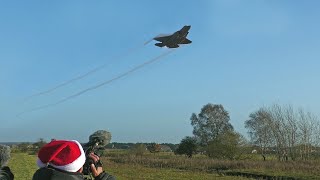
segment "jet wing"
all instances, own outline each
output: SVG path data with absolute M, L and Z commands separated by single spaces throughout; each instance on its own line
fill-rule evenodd
M 192 41 L 186 38 L 181 42 L 178 44 L 188 44 L 192 43 Z
M 153 38 L 155 40 L 162 42 L 164 42 L 171 38 L 172 34 L 168 35 L 159 35 Z

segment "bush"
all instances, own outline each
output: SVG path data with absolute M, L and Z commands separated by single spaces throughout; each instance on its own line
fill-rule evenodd
M 146 145 L 145 145 L 141 143 L 138 143 L 136 144 L 131 148 L 130 153 L 135 155 L 136 156 L 142 156 L 147 150 Z
M 175 154 L 184 154 L 188 156 L 190 159 L 192 156 L 196 151 L 197 147 L 196 140 L 192 137 L 191 137 L 188 136 L 183 139 L 182 140 L 175 152 Z
M 206 152 L 209 157 L 220 159 L 231 159 L 229 160 L 239 159 L 242 154 L 244 150 L 245 141 L 243 137 L 240 134 L 233 131 L 228 131 L 228 132 L 221 134 L 215 139 L 209 143 L 207 147 Z

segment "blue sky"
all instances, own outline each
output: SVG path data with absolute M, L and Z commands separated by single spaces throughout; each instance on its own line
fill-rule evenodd
M 231 115 L 231 122 L 237 131 L 245 135 L 244 122 L 250 113 L 262 106 L 267 106 L 273 103 L 288 104 L 300 107 L 319 115 L 320 101 L 319 67 L 320 47 L 319 1 L 277 1 L 215 0 L 187 1 L 150 1 L 146 0 L 134 1 L 113 1 L 0 1 L 0 141 L 34 141 L 40 138 L 75 139 L 86 142 L 89 135 L 100 128 L 110 131 L 113 136 L 112 141 L 123 142 L 168 142 L 177 143 L 185 136 L 193 134 L 189 118 L 193 112 L 198 113 L 206 103 L 222 104 Z M 55 106 L 17 116 L 17 114 L 37 107 L 56 102 L 77 92 L 108 80 L 168 51 L 154 46 L 154 42 L 144 45 L 144 43 L 160 33 L 172 33 L 185 25 L 192 25 L 189 36 L 193 43 L 178 49 L 160 60 L 110 84 L 94 90 Z M 90 76 L 58 89 L 51 93 L 23 101 L 26 97 L 53 87 L 102 65 L 106 67 Z

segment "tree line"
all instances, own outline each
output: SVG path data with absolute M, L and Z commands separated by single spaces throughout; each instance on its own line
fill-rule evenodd
M 251 150 L 256 149 L 255 152 L 259 153 L 265 161 L 268 155 L 276 155 L 279 160 L 307 160 L 319 155 L 320 135 L 320 124 L 317 117 L 310 112 L 306 112 L 302 108 L 296 109 L 290 105 L 282 106 L 277 104 L 267 107 L 263 107 L 249 114 L 249 118 L 245 122 L 245 126 L 248 131 L 249 140 L 239 133 L 235 131 L 230 122 L 230 117 L 228 113 L 221 104 L 214 104 L 208 103 L 202 107 L 200 114 L 192 113 L 190 120 L 193 127 L 193 136 L 188 136 L 182 139 L 181 142 L 175 152 L 177 154 L 184 154 L 191 158 L 193 154 L 201 153 L 213 158 L 224 159 L 240 159 L 245 154 L 251 153 Z

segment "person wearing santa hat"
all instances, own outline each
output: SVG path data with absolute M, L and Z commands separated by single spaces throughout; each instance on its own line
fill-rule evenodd
M 33 176 L 33 180 L 83 180 L 84 178 L 83 173 L 82 175 L 83 166 L 86 160 L 86 156 L 83 149 L 81 145 L 78 141 L 72 140 L 54 140 L 49 143 L 45 145 L 39 150 L 38 155 L 37 164 L 40 168 L 35 172 Z M 96 167 L 93 163 L 91 166 L 92 173 L 95 179 L 96 180 L 115 180 L 114 176 L 110 175 L 102 170 L 102 167 Z M 92 153 L 89 157 L 95 162 L 99 161 L 99 157 Z

